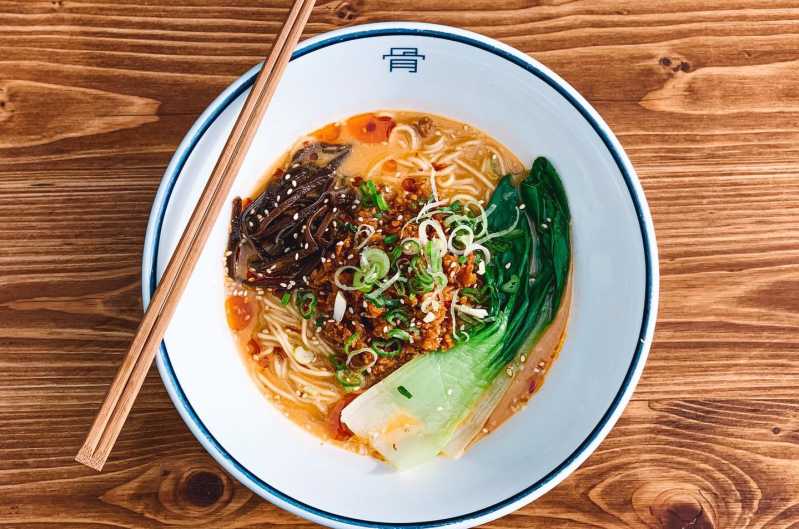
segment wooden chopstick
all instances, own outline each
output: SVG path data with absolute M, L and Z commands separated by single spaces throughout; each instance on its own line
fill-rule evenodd
M 295 0 L 287 19 L 254 83 L 220 156 L 163 275 L 126 356 L 115 377 L 75 460 L 99 471 L 104 465 L 138 394 L 181 295 L 193 270 L 214 223 L 219 214 L 263 116 L 311 13 L 315 0 Z

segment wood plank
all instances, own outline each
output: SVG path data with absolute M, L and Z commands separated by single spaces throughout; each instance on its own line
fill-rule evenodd
M 546 527 L 555 529 L 690 528 L 793 527 L 799 520 L 799 400 L 662 400 L 633 403 L 615 429 L 589 461 L 557 488 L 533 504 L 490 525 L 497 528 Z M 79 410 L 48 416 L 48 438 L 31 434 L 31 427 L 42 420 L 41 413 L 0 412 L 0 520 L 0 526 L 61 522 L 68 525 L 92 524 L 120 527 L 160 527 L 189 524 L 193 527 L 244 527 L 280 524 L 309 528 L 310 524 L 263 502 L 211 462 L 171 409 L 138 405 L 105 472 L 98 474 L 72 463 L 73 451 L 90 419 Z

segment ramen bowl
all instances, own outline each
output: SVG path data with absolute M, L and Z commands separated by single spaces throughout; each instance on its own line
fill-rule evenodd
M 268 402 L 250 378 L 226 325 L 222 257 L 226 245 L 228 210 L 217 220 L 166 335 L 156 361 L 166 388 L 181 416 L 205 449 L 232 475 L 266 500 L 309 520 L 333 527 L 444 526 L 468 527 L 498 518 L 540 497 L 576 469 L 602 441 L 622 412 L 643 369 L 653 333 L 658 291 L 657 256 L 652 223 L 641 187 L 621 145 L 593 108 L 561 78 L 523 53 L 486 37 L 449 27 L 410 23 L 384 23 L 347 28 L 305 41 L 296 50 L 233 187 L 230 198 L 249 194 L 277 158 L 300 136 L 329 122 L 374 109 L 406 109 L 441 115 L 476 126 L 504 144 L 528 166 L 538 156 L 547 156 L 557 168 L 565 185 L 573 217 L 573 298 L 566 342 L 545 383 L 527 407 L 459 459 L 443 459 L 400 473 L 377 461 L 322 442 L 294 424 Z M 256 66 L 227 88 L 198 119 L 173 156 L 153 205 L 144 248 L 143 299 L 148 303 L 258 71 Z

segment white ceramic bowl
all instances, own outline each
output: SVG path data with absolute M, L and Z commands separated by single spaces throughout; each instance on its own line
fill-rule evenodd
M 653 334 L 658 292 L 658 269 L 653 227 L 643 193 L 629 160 L 607 125 L 581 96 L 553 72 L 521 52 L 480 35 L 448 27 L 409 23 L 387 23 L 354 27 L 320 36 L 298 46 L 232 191 L 236 195 L 249 193 L 268 166 L 300 135 L 333 120 L 373 109 L 412 109 L 445 115 L 476 126 L 501 141 L 528 164 L 538 155 L 546 155 L 561 172 L 573 213 L 574 297 L 568 339 L 545 384 L 527 408 L 457 461 L 443 459 L 406 473 L 397 473 L 374 461 L 319 442 L 270 406 L 248 376 L 225 326 L 222 257 L 226 239 L 228 210 L 217 222 L 168 331 L 156 363 L 177 410 L 204 447 L 230 473 L 262 497 L 300 516 L 332 527 L 433 526 L 471 526 L 500 517 L 544 494 L 582 463 L 609 431 L 628 401 L 643 367 Z M 172 158 L 155 200 L 146 237 L 143 266 L 143 296 L 146 304 L 212 168 L 257 71 L 254 67 L 223 92 L 198 119 Z

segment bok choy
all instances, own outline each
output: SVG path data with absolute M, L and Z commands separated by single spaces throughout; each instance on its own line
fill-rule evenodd
M 499 400 L 505 370 L 518 353 L 529 349 L 552 321 L 562 299 L 570 266 L 570 214 L 564 190 L 556 170 L 545 158 L 538 158 L 527 177 L 516 187 L 507 175 L 498 184 L 489 204 L 488 231 L 490 236 L 485 244 L 491 256 L 485 271 L 485 283 L 488 288 L 488 323 L 475 331 L 468 340 L 458 342 L 449 350 L 430 353 L 412 360 L 358 397 L 343 410 L 341 420 L 359 437 L 366 440 L 390 463 L 401 470 L 427 461 L 442 452 L 459 453 L 475 435 L 482 424 L 474 418 L 486 417 Z

